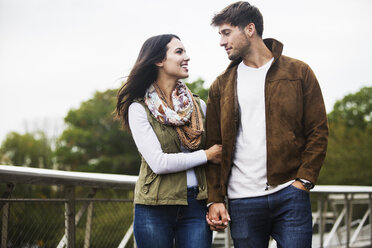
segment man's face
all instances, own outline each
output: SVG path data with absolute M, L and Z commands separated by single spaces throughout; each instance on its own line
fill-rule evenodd
M 227 53 L 230 60 L 234 60 L 240 57 L 243 58 L 248 52 L 248 50 L 250 46 L 250 42 L 247 37 L 245 33 L 238 27 L 233 26 L 230 24 L 223 24 L 219 26 L 219 33 L 221 37 L 220 42 L 220 46 L 224 47 Z

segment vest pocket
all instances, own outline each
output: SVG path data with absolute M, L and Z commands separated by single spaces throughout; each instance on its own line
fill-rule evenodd
M 147 177 L 145 181 L 144 185 L 142 189 L 142 192 L 146 194 L 149 192 L 149 188 L 152 183 L 157 177 L 158 175 L 153 172 L 151 172 Z

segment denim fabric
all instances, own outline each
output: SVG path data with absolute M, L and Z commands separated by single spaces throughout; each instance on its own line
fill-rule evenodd
M 188 205 L 149 205 L 135 204 L 134 224 L 134 235 L 138 248 L 172 248 L 175 243 L 177 248 L 211 248 L 212 234 L 206 221 L 205 218 L 207 210 L 205 200 L 201 201 L 195 200 L 199 190 L 196 188 L 188 188 Z
M 231 220 L 230 226 L 235 248 L 247 247 L 254 248 L 264 248 L 268 247 L 269 237 L 271 236 L 276 240 L 278 248 L 304 248 L 311 247 L 312 237 L 312 219 L 309 193 L 290 185 L 282 190 L 266 196 L 229 200 L 229 208 Z

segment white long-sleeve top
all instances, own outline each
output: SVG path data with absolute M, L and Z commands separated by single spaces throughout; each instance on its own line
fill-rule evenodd
M 187 187 L 194 186 L 198 184 L 196 176 L 193 167 L 206 163 L 207 159 L 205 151 L 201 150 L 190 152 L 188 150 L 181 146 L 181 151 L 183 152 L 167 154 L 162 151 L 161 145 L 156 135 L 147 118 L 147 114 L 145 108 L 139 103 L 134 102 L 129 107 L 128 115 L 129 125 L 135 143 L 139 151 L 154 173 L 159 174 L 163 174 L 174 173 L 182 171 L 186 171 L 187 177 Z M 201 110 L 206 114 L 206 106 L 205 102 L 201 100 Z

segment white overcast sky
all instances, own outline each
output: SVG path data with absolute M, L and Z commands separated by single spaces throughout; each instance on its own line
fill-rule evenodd
M 127 76 L 143 42 L 150 36 L 165 33 L 173 33 L 179 35 L 191 59 L 189 65 L 191 81 L 200 77 L 206 81 L 206 86 L 210 85 L 216 76 L 226 67 L 229 62 L 224 51 L 219 45 L 219 37 L 216 29 L 209 26 L 212 15 L 234 1 L 216 0 L 191 0 L 185 1 L 171 0 L 0 0 L 0 142 L 9 131 L 23 132 L 41 128 L 55 135 L 63 130 L 63 119 L 70 109 L 79 107 L 80 103 L 92 97 L 95 91 L 100 91 L 121 86 L 120 77 Z M 370 61 L 372 54 L 372 0 L 255 0 L 250 2 L 261 10 L 264 17 L 264 38 L 275 38 L 284 43 L 284 54 L 304 61 L 312 67 L 320 83 L 328 112 L 332 110 L 335 101 L 350 93 L 357 92 L 362 86 L 372 86 L 372 69 Z

